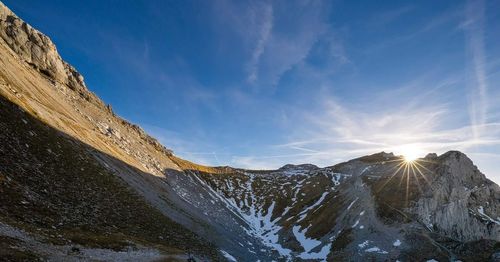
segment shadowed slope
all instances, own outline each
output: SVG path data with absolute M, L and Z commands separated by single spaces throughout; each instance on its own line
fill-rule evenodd
M 83 248 L 101 248 L 119 251 L 142 246 L 155 249 L 166 254 L 183 254 L 189 251 L 217 258 L 217 252 L 214 247 L 185 228 L 167 218 L 134 192 L 109 169 L 96 161 L 94 155 L 103 153 L 83 143 L 40 122 L 12 103 L 0 96 L 0 221 L 23 229 L 34 234 L 49 243 L 68 247 L 79 246 Z M 127 166 L 138 174 L 148 175 L 131 166 Z M 12 248 L 11 253 L 5 250 L 3 255 L 12 254 L 17 248 Z M 38 254 L 44 256 L 50 254 Z

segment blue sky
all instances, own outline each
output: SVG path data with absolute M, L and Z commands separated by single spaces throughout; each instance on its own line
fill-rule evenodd
M 64 59 L 74 65 L 85 77 L 87 85 L 124 118 L 139 124 L 182 157 L 204 164 L 259 168 L 275 168 L 287 163 L 310 163 L 326 166 L 356 157 L 385 150 L 401 154 L 410 149 L 424 156 L 428 152 L 442 153 L 453 148 L 467 153 L 488 177 L 500 183 L 500 70 L 500 1 L 324 1 L 62 1 L 4 0 L 5 4 L 25 20 L 52 38 Z

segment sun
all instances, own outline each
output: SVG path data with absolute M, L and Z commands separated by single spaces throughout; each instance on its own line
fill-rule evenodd
M 399 184 L 397 187 L 405 189 L 405 206 L 408 206 L 410 194 L 410 192 L 415 186 L 422 194 L 424 186 L 430 186 L 431 184 L 427 176 L 428 175 L 434 172 L 428 168 L 428 164 L 433 162 L 421 157 L 425 154 L 426 147 L 424 144 L 416 143 L 410 144 L 403 144 L 393 148 L 393 152 L 395 152 L 400 156 L 393 160 L 389 160 L 393 163 L 393 165 L 389 172 L 390 174 L 380 187 L 379 192 L 383 188 L 395 178 L 399 177 Z
M 416 160 L 421 156 L 422 152 L 422 151 L 418 146 L 414 145 L 405 145 L 401 147 L 399 151 L 403 155 L 404 159 L 404 161 L 408 163 L 412 162 Z
M 411 153 L 407 153 L 403 155 L 405 161 L 408 162 L 412 162 L 416 160 L 417 158 L 418 160 L 418 155 Z

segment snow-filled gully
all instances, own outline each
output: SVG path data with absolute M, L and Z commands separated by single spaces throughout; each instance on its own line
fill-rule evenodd
M 258 238 L 266 246 L 278 252 L 283 257 L 290 261 L 294 257 L 298 257 L 304 259 L 312 259 L 325 261 L 331 249 L 331 243 L 325 243 L 316 239 L 306 237 L 306 233 L 309 228 L 302 229 L 299 225 L 293 226 L 292 231 L 293 235 L 303 248 L 303 252 L 296 254 L 291 250 L 281 245 L 279 239 L 279 233 L 283 228 L 278 223 L 283 217 L 294 205 L 286 207 L 281 216 L 272 220 L 272 215 L 276 205 L 276 201 L 272 201 L 266 209 L 258 200 L 253 190 L 252 185 L 255 178 L 255 174 L 246 174 L 249 178 L 242 188 L 244 197 L 240 201 L 240 205 L 237 204 L 238 199 L 232 198 L 227 198 L 222 191 L 213 188 L 196 174 L 192 174 L 202 185 L 206 187 L 210 195 L 223 203 L 231 213 L 242 220 L 247 225 L 242 228 L 248 235 Z M 329 191 L 323 192 L 316 202 L 305 208 L 299 213 L 297 222 L 304 220 L 311 211 L 320 207 L 329 193 L 331 193 L 340 182 L 342 174 L 334 173 L 336 174 L 324 174 L 330 177 L 333 184 Z M 296 196 L 302 186 L 303 180 L 298 183 L 294 189 L 294 196 L 292 200 L 296 200 Z M 235 189 L 231 181 L 225 181 L 225 186 L 229 189 Z M 315 250 L 318 252 L 311 252 Z

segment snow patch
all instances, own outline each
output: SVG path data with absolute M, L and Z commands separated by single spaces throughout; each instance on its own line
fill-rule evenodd
M 367 246 L 368 245 L 370 241 L 367 240 L 363 242 L 364 243 L 358 244 L 359 249 L 360 248 L 363 248 Z
M 223 250 L 220 250 L 221 252 L 224 256 L 226 258 L 230 261 L 238 262 L 237 261 L 232 255 L 231 255 L 227 252 Z
M 362 175 L 363 174 L 371 168 L 371 166 L 369 166 L 365 167 L 361 172 L 360 175 Z
M 282 227 L 275 223 L 280 220 L 281 216 L 271 221 L 271 217 L 275 206 L 275 201 L 269 207 L 265 216 L 262 215 L 262 211 L 256 212 L 254 205 L 251 205 L 249 214 L 247 214 L 241 210 L 238 210 L 250 227 L 249 233 L 256 236 L 261 239 L 263 244 L 276 250 L 280 253 L 280 255 L 289 257 L 292 251 L 283 247 L 279 243 L 279 237 L 278 233 Z
M 331 247 L 331 244 L 324 245 L 319 252 L 311 252 L 311 250 L 319 246 L 322 242 L 315 239 L 305 237 L 305 233 L 307 232 L 308 228 L 301 231 L 299 226 L 294 226 L 292 229 L 294 235 L 297 240 L 301 245 L 305 251 L 298 256 L 303 259 L 318 259 L 322 261 L 326 261 L 326 259 Z
M 326 261 L 326 259 L 330 251 L 331 247 L 332 244 L 330 243 L 331 244 L 324 245 L 319 252 L 303 253 L 302 253 L 298 256 L 303 259 L 317 259 L 321 261 Z
M 347 210 L 351 210 L 350 209 L 353 205 L 359 198 L 358 196 L 355 200 L 353 200 L 347 208 Z
M 305 250 L 305 254 L 311 252 L 309 251 L 321 244 L 321 241 L 316 240 L 311 238 L 307 238 L 305 235 L 306 231 L 307 233 L 308 228 L 304 229 L 305 230 L 300 231 L 300 226 L 294 226 L 292 229 L 294 235 L 297 240 Z
M 364 249 L 364 252 L 370 253 L 387 254 L 388 254 L 388 252 L 379 248 L 380 247 L 375 246 L 365 249 L 370 243 L 372 241 L 367 240 L 360 244 L 358 244 L 358 246 L 360 249 Z
M 296 222 L 300 222 L 301 221 L 307 216 L 308 212 L 317 206 L 318 206 L 322 203 L 326 196 L 329 192 L 324 192 L 321 196 L 314 204 L 310 206 L 305 209 L 299 214 L 300 216 L 299 220 Z
M 281 256 L 290 257 L 291 255 L 291 250 L 283 247 L 279 242 L 279 237 L 278 232 L 283 228 L 276 223 L 282 218 L 278 217 L 273 220 L 271 219 L 274 209 L 276 203 L 273 201 L 266 210 L 263 210 L 263 206 L 259 207 L 257 205 L 257 200 L 252 189 L 252 185 L 254 178 L 253 174 L 248 174 L 249 178 L 245 185 L 248 192 L 250 201 L 245 199 L 244 203 L 248 206 L 248 210 L 243 210 L 242 207 L 238 206 L 233 198 L 227 199 L 223 193 L 212 189 L 209 185 L 205 183 L 209 188 L 227 207 L 232 213 L 241 218 L 247 224 L 248 228 L 244 228 L 247 234 L 259 238 L 264 245 L 277 251 Z M 201 180 L 198 176 L 194 176 L 199 180 Z
M 483 206 L 479 206 L 478 211 L 478 212 L 481 216 L 483 218 L 486 220 L 488 220 L 498 225 L 500 225 L 500 220 L 498 220 L 498 221 L 492 218 L 486 214 L 485 214 Z
M 375 246 L 370 248 L 369 248 L 363 251 L 370 253 L 377 252 L 375 253 L 384 254 L 388 254 L 388 252 L 380 249 L 381 248 L 379 248 Z
M 393 244 L 393 246 L 398 247 L 401 245 L 401 242 L 398 238 Z
M 344 174 L 338 173 L 333 173 L 329 174 L 331 175 L 331 180 L 334 185 L 335 186 L 331 188 L 333 189 L 336 186 L 340 185 L 340 181 L 343 176 L 345 176 Z

